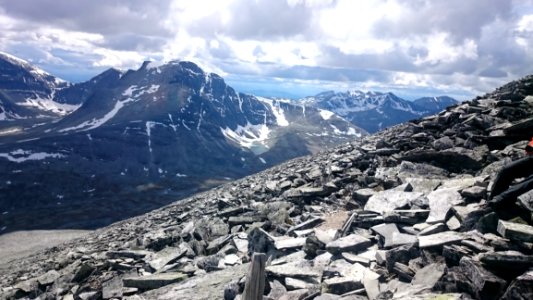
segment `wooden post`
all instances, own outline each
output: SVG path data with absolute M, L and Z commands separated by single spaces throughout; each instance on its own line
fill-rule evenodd
M 266 258 L 266 254 L 262 253 L 253 253 L 252 260 L 250 266 L 249 272 L 246 279 L 245 288 L 243 294 L 243 300 L 262 300 L 265 286 L 265 276 Z

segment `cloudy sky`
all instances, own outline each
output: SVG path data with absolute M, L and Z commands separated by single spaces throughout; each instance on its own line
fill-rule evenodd
M 50 73 L 74 82 L 86 80 L 109 67 L 137 69 L 143 60 L 191 60 L 206 70 L 222 75 L 237 90 L 259 94 L 295 97 L 313 94 L 327 89 L 342 90 L 353 89 L 391 91 L 408 98 L 424 95 L 448 94 L 464 99 L 487 92 L 508 81 L 533 73 L 533 0 L 295 0 L 76 0 L 0 0 L 0 50 L 33 62 Z

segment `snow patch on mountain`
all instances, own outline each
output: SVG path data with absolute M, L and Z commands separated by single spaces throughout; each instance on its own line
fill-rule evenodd
M 34 153 L 31 151 L 19 149 L 8 153 L 0 153 L 0 157 L 4 158 L 12 162 L 21 163 L 27 161 L 39 160 L 43 160 L 47 158 L 61 158 L 65 156 L 59 153 L 54 153 L 38 152 Z
M 280 103 L 283 101 L 276 100 L 260 97 L 256 97 L 257 99 L 266 104 L 269 106 L 276 119 L 276 122 L 278 126 L 283 126 L 281 127 L 289 126 L 289 123 L 286 118 L 284 112 L 283 108 L 282 110 Z
M 247 148 L 258 154 L 265 152 L 268 147 L 266 143 L 267 140 L 271 131 L 265 124 L 260 124 L 254 125 L 247 123 L 244 127 L 240 125 L 234 130 L 228 127 L 220 129 L 223 134 L 227 139 L 236 143 L 242 147 Z
M 64 116 L 78 109 L 82 105 L 80 104 L 76 105 L 70 104 L 59 103 L 48 98 L 42 98 L 37 95 L 36 94 L 36 98 L 27 98 L 25 102 L 19 104 L 22 106 L 36 108 L 40 110 L 48 111 L 59 115 Z
M 100 119 L 93 118 L 92 120 L 86 121 L 76 126 L 63 129 L 59 130 L 59 132 L 64 132 L 81 129 L 85 131 L 91 130 L 99 127 L 107 122 L 113 118 L 125 105 L 127 103 L 135 101 L 136 100 L 132 98 L 128 98 L 125 100 L 116 102 L 112 110 L 110 111 Z
M 323 119 L 324 120 L 329 120 L 334 114 L 333 112 L 321 109 L 319 109 L 319 112 L 321 116 Z
M 338 129 L 335 125 L 331 124 L 330 123 L 330 127 L 334 130 L 333 133 L 337 135 L 344 135 L 360 137 L 362 136 L 361 133 L 357 132 L 354 128 L 350 127 L 347 131 L 342 131 Z
M 137 85 L 133 85 L 127 88 L 122 94 L 123 96 L 137 98 L 143 95 L 144 94 L 152 94 L 158 91 L 160 87 L 160 85 L 153 84 L 149 86 L 139 87 Z

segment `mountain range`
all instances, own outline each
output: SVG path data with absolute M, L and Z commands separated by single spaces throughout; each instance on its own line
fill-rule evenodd
M 458 104 L 458 101 L 448 96 L 430 97 L 425 97 L 417 99 L 413 101 L 408 101 L 397 96 L 392 93 L 372 92 L 356 91 L 341 92 L 327 91 L 312 97 L 307 97 L 300 100 L 305 105 L 331 111 L 347 120 L 371 133 L 375 133 L 388 127 L 414 119 L 434 114 L 443 110 L 447 107 Z
M 0 227 L 7 231 L 23 228 L 56 227 L 98 227 L 118 219 L 144 212 L 199 190 L 256 172 L 291 158 L 316 152 L 333 145 L 359 138 L 367 132 L 335 115 L 288 101 L 267 99 L 239 93 L 226 84 L 220 76 L 205 72 L 192 62 L 175 61 L 164 64 L 146 62 L 137 70 L 122 71 L 110 69 L 84 83 L 69 84 L 19 59 L 4 54 L 1 58 L 2 76 L 0 83 L 0 113 L 2 117 L 0 125 L 0 206 L 5 210 L 0 221 Z
M 408 102 L 390 93 L 358 92 L 341 93 L 327 92 L 300 100 L 270 99 L 236 92 L 218 75 L 206 72 L 190 61 L 173 61 L 166 63 L 144 62 L 139 69 L 123 71 L 112 68 L 85 82 L 72 84 L 53 76 L 25 61 L 8 54 L 0 53 L 0 169 L 0 205 L 4 210 L 0 218 L 0 232 L 36 228 L 94 228 L 156 208 L 195 192 L 257 172 L 292 158 L 321 151 L 331 146 L 361 138 L 366 134 L 411 118 L 439 111 L 448 103 L 456 103 L 450 98 L 431 98 Z

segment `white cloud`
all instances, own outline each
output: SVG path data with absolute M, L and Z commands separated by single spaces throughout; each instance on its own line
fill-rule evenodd
M 470 39 L 465 40 L 462 44 L 455 45 L 449 41 L 449 34 L 442 32 L 440 33 L 432 34 L 423 39 L 422 45 L 423 44 L 427 45 L 427 55 L 423 56 L 417 56 L 414 63 L 417 65 L 422 65 L 428 63 L 432 64 L 443 63 L 450 63 L 462 58 L 471 59 L 475 59 L 478 57 L 477 50 L 477 46 L 476 42 Z
M 251 0 L 161 0 L 156 4 L 138 0 L 128 1 L 80 0 L 75 3 L 69 0 L 16 1 L 0 0 L 0 49 L 52 68 L 62 65 L 64 72 L 77 72 L 86 64 L 88 73 L 107 67 L 137 68 L 144 59 L 170 60 L 177 59 L 191 60 L 206 69 L 232 78 L 250 76 L 267 76 L 316 84 L 318 79 L 323 86 L 327 80 L 336 81 L 332 86 L 425 88 L 436 85 L 443 90 L 461 90 L 471 93 L 485 92 L 507 81 L 533 72 L 533 11 L 526 9 L 533 1 L 529 0 L 520 1 L 482 0 L 478 1 L 384 0 L 361 1 L 341 0 L 289 0 L 285 1 Z

